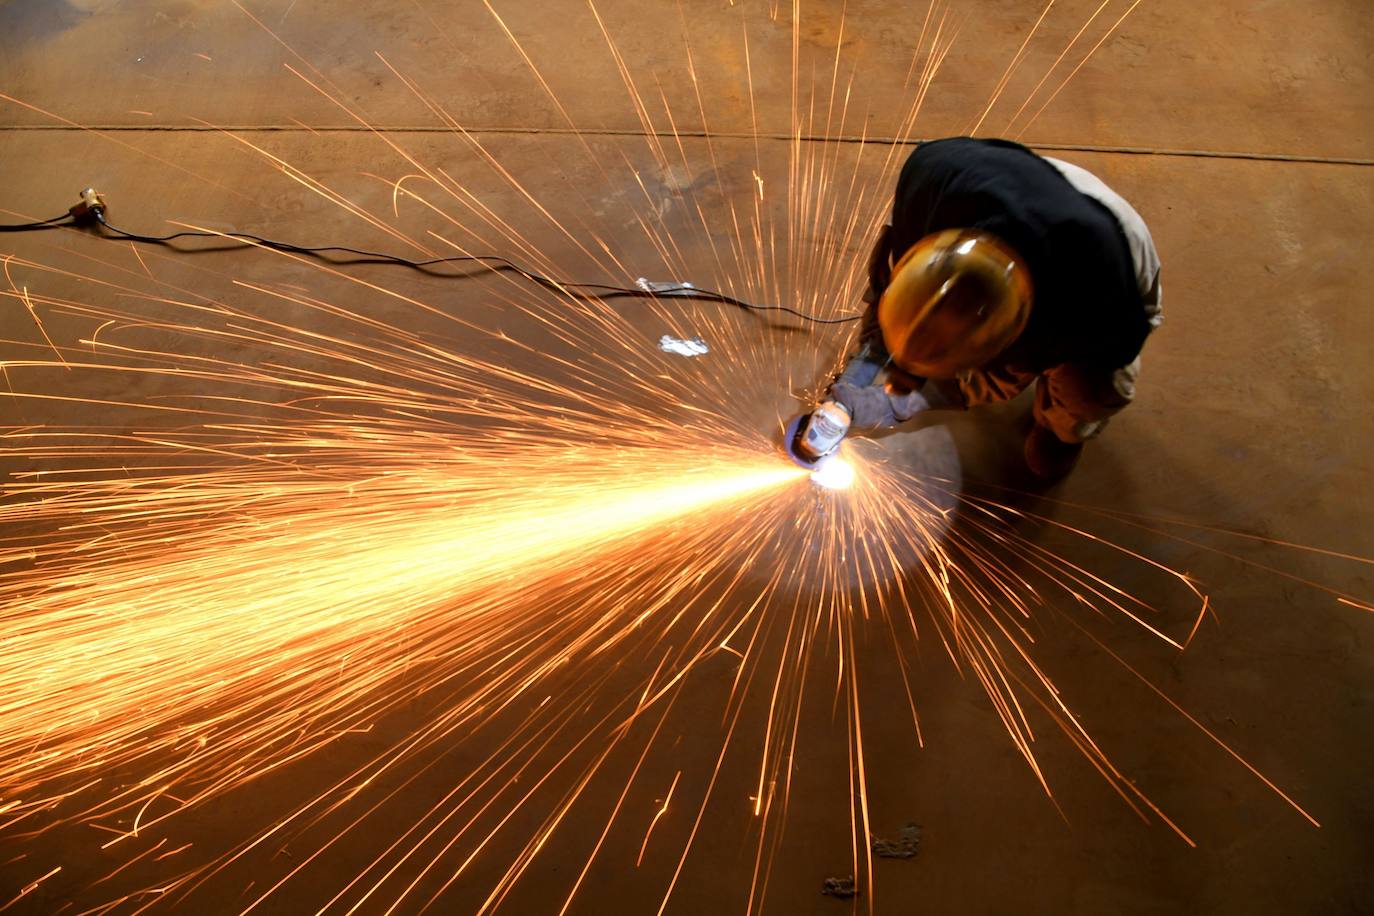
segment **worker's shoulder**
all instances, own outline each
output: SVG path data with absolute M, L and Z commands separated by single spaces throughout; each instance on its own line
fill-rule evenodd
M 909 160 L 922 160 L 943 159 L 973 161 L 988 159 L 1016 159 L 1022 156 L 1035 160 L 1041 158 L 1027 147 L 1013 141 L 995 138 L 977 138 L 965 136 L 959 136 L 920 142 L 910 156 Z
M 1006 186 L 1002 189 L 1009 192 L 1012 187 L 1062 181 L 1057 172 L 1042 158 L 1024 146 L 1005 140 L 964 137 L 953 137 L 923 142 L 907 158 L 898 181 L 899 189 L 929 188 L 944 193 L 958 193 L 985 188 L 989 185 Z

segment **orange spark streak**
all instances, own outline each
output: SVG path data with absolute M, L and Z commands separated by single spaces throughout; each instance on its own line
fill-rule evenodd
M 5 256 L 0 262 L 0 266 L 3 270 L 6 280 L 10 284 L 11 290 L 19 296 L 44 339 L 60 361 L 65 365 L 66 361 L 61 352 L 53 342 L 37 313 L 29 294 L 27 286 L 21 288 L 16 284 L 11 275 L 9 266 L 14 256 Z
M 1027 48 L 1042 23 L 1054 5 L 1055 0 L 1049 0 L 1028 33 L 999 80 L 982 113 L 974 124 L 964 132 L 971 136 L 976 134 L 1002 94 L 1011 77 L 1021 62 Z
M 57 866 L 39 878 L 35 880 L 21 889 L 18 895 L 3 907 L 0 907 L 0 911 L 8 909 L 16 903 L 22 898 L 38 888 L 43 882 L 57 874 L 62 870 L 62 866 Z
M 1111 1 L 1103 0 L 1101 4 L 1097 7 L 1066 45 L 1011 118 L 1004 133 L 1009 134 L 1012 127 L 1025 109 L 1039 92 L 1052 73 L 1057 69 L 1072 48 Z
M 527 903 L 515 895 L 560 838 L 586 839 L 559 887 L 566 909 L 632 824 L 636 782 L 671 758 L 678 697 L 704 683 L 720 687 L 704 767 L 677 770 L 643 837 L 635 866 L 653 879 L 645 851 L 670 802 L 694 808 L 686 834 L 662 833 L 662 913 L 696 850 L 718 839 L 712 816 L 752 790 L 750 835 L 736 839 L 753 859 L 746 911 L 762 911 L 797 794 L 811 711 L 830 707 L 851 768 L 836 779 L 850 821 L 850 860 L 872 908 L 871 771 L 863 743 L 876 733 L 861 645 L 870 631 L 891 640 L 918 747 L 926 746 L 906 652 L 933 634 L 961 677 L 985 693 L 996 721 L 1057 810 L 1036 746 L 1057 728 L 1133 812 L 1193 841 L 1112 762 L 1036 658 L 1050 618 L 1126 621 L 1183 650 L 1213 607 L 1191 577 L 1083 527 L 962 493 L 866 448 L 852 490 L 823 493 L 775 456 L 765 431 L 801 407 L 781 393 L 815 388 L 846 341 L 687 302 L 592 303 L 506 275 L 454 297 L 386 286 L 372 273 L 263 249 L 244 252 L 241 277 L 155 253 L 103 261 L 76 242 L 59 256 L 92 265 L 95 277 L 6 255 L 5 260 L 82 286 L 85 302 L 9 283 L 27 309 L 88 324 L 76 341 L 19 342 L 0 362 L 17 409 L 51 413 L 0 430 L 6 456 L 24 464 L 0 490 L 0 814 L 38 836 L 78 828 L 126 859 L 97 882 L 112 907 L 195 907 L 251 872 L 247 909 L 280 907 L 295 888 L 321 887 L 327 909 L 397 911 L 475 893 L 485 911 Z M 865 279 L 857 252 L 879 224 L 907 141 L 960 32 L 961 16 L 931 0 L 905 77 L 910 102 L 884 147 L 839 142 L 860 110 L 864 74 L 843 45 L 855 29 L 842 8 L 833 46 L 803 50 L 802 4 L 793 0 L 789 29 L 759 28 L 742 5 L 736 66 L 746 73 L 749 130 L 731 147 L 714 109 L 689 43 L 693 22 L 679 3 L 689 98 L 630 57 L 611 8 L 588 3 L 588 32 L 606 48 L 611 94 L 623 91 L 643 137 L 590 140 L 512 25 L 485 7 L 575 140 L 586 173 L 605 181 L 558 207 L 538 169 L 519 171 L 497 140 L 480 139 L 401 66 L 374 55 L 466 157 L 458 166 L 429 163 L 403 137 L 373 126 L 343 89 L 237 2 L 239 9 L 293 57 L 286 70 L 379 144 L 362 191 L 308 174 L 269 143 L 216 134 L 261 162 L 264 174 L 419 252 L 510 253 L 553 277 L 582 275 L 539 246 L 542 232 L 621 285 L 630 281 L 632 242 L 673 276 L 835 317 L 854 311 Z M 1186 639 L 1104 569 L 1016 530 L 1021 521 L 1051 528 L 1200 602 Z M 189 819 L 287 773 L 301 796 L 244 823 L 237 835 L 184 842 Z M 765 155 L 766 81 L 790 62 L 786 156 Z M 712 357 L 687 364 L 661 358 L 651 342 L 662 331 L 708 338 Z M 1003 71 L 976 126 L 1000 99 L 1053 0 Z M 315 886 L 352 839 L 372 858 Z M 355 754 L 339 775 L 311 772 L 324 748 Z M 264 254 L 292 272 L 291 283 L 252 276 Z M 1097 10 L 1031 93 L 1015 122 L 1103 8 Z M 303 837 L 312 844 L 290 863 L 265 858 Z M 75 409 L 98 411 L 98 424 L 67 421 Z M 367 304 L 353 309 L 330 299 L 336 288 Z
M 1026 131 L 1053 101 L 1103 44 L 1114 34 L 1116 30 L 1143 0 L 1135 0 L 1131 4 L 1103 35 L 1035 113 L 1022 127 L 1017 134 L 1017 139 L 1024 135 Z
M 643 842 L 636 860 L 636 867 L 640 867 L 655 826 L 661 818 L 667 811 L 682 772 L 678 770 L 674 777 L 669 789 L 663 800 L 662 804 L 651 820 L 645 834 Z

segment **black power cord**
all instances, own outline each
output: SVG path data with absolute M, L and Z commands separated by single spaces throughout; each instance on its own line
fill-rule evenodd
M 861 315 L 822 318 L 785 305 L 758 305 L 718 291 L 700 288 L 688 283 L 654 283 L 641 279 L 637 288 L 594 283 L 564 282 L 538 274 L 501 255 L 470 255 L 417 259 L 345 246 L 303 246 L 246 233 L 231 232 L 183 231 L 160 236 L 151 236 L 127 231 L 110 224 L 105 217 L 106 207 L 102 197 L 91 188 L 81 192 L 81 201 L 66 214 L 46 221 L 14 225 L 0 225 L 0 231 L 33 231 L 94 223 L 115 237 L 139 243 L 163 245 L 180 251 L 172 242 L 185 238 L 226 238 L 286 253 L 295 253 L 318 258 L 334 252 L 357 256 L 344 263 L 390 263 L 421 271 L 443 264 L 474 263 L 493 271 L 509 271 L 537 285 L 579 300 L 600 301 L 618 298 L 658 299 L 672 297 L 715 302 L 754 312 L 782 312 L 816 325 L 838 325 L 860 320 Z
M 59 228 L 74 225 L 75 221 L 70 212 L 45 220 L 16 224 L 0 224 L 0 232 L 23 232 Z

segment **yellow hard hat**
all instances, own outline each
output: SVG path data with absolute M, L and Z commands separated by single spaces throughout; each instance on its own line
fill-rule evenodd
M 878 319 L 884 342 L 895 363 L 906 371 L 923 377 L 950 378 L 959 372 L 985 365 L 1011 344 L 1024 329 L 1031 310 L 1032 288 L 1029 271 L 1020 256 L 996 236 L 973 229 L 951 229 L 928 235 L 911 247 L 895 265 L 891 282 L 879 300 Z

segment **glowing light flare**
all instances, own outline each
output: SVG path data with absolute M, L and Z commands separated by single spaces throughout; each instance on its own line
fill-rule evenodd
M 15 598 L 8 612 L 15 629 L 0 668 L 6 699 L 0 703 L 0 786 L 33 788 L 58 775 L 84 747 L 111 751 L 140 730 L 277 673 L 302 683 L 306 669 L 440 612 L 448 626 L 478 627 L 506 606 L 491 598 L 555 576 L 578 574 L 614 545 L 637 535 L 640 551 L 681 518 L 704 519 L 712 511 L 804 477 L 805 471 L 778 464 L 767 454 L 696 458 L 696 468 L 648 448 L 637 454 L 584 448 L 573 464 L 562 450 L 520 467 L 508 461 L 500 489 L 462 469 L 417 475 L 366 491 L 332 486 L 298 487 L 258 501 L 257 510 L 266 527 L 253 539 L 233 530 L 192 529 L 202 548 L 183 553 L 153 542 L 146 553 L 131 546 L 116 576 L 78 564 L 63 573 L 50 572 L 43 593 Z M 180 495 L 194 503 L 197 491 L 188 487 Z M 128 508 L 145 515 L 136 495 Z M 99 617 L 98 632 L 81 622 Z
M 810 475 L 810 480 L 816 485 L 829 490 L 847 490 L 854 482 L 856 474 L 854 467 L 847 461 L 837 456 L 821 461 L 819 466 Z
M 295 820 L 322 818 L 394 767 L 404 778 L 428 740 L 457 744 L 537 689 L 545 699 L 429 813 L 401 826 L 393 844 L 338 891 L 371 884 L 354 910 L 412 860 L 427 872 L 452 863 L 427 851 L 429 837 L 464 856 L 452 883 L 503 825 L 540 817 L 534 788 L 563 781 L 567 792 L 501 877 L 483 909 L 500 904 L 618 743 L 638 744 L 640 764 L 660 748 L 629 732 L 629 722 L 671 699 L 698 664 L 723 653 L 735 671 L 723 736 L 701 799 L 674 780 L 645 830 L 637 866 L 671 802 L 692 822 L 661 904 L 666 908 L 735 743 L 757 746 L 756 842 L 749 908 L 762 909 L 799 755 L 806 672 L 831 656 L 849 733 L 854 872 L 870 874 L 867 774 L 856 642 L 860 618 L 886 620 L 899 656 L 917 635 L 917 607 L 955 665 L 978 681 L 1043 786 L 1025 703 L 1038 704 L 1118 792 L 1144 798 L 1094 743 L 1033 657 L 1028 621 L 1049 593 L 1144 624 L 1143 602 L 1005 524 L 1017 510 L 959 495 L 969 531 L 943 539 L 947 514 L 886 465 L 861 468 L 835 458 L 810 474 L 817 487 L 852 490 L 826 514 L 774 491 L 810 473 L 721 442 L 760 442 L 732 405 L 794 386 L 791 366 L 814 356 L 818 341 L 805 335 L 754 336 L 730 314 L 698 316 L 721 359 L 673 377 L 646 370 L 641 335 L 612 308 L 516 284 L 493 296 L 550 332 L 570 350 L 534 346 L 323 264 L 321 278 L 353 283 L 514 350 L 522 359 L 484 361 L 445 340 L 319 299 L 311 286 L 290 294 L 235 278 L 237 297 L 274 296 L 333 319 L 327 334 L 159 280 L 131 249 L 159 296 L 102 283 L 120 304 L 57 302 L 10 281 L 9 299 L 101 320 L 73 374 L 129 370 L 190 386 L 176 403 L 120 405 L 182 416 L 186 427 L 110 440 L 105 429 L 12 431 L 5 436 L 12 455 L 77 464 L 17 476 L 0 521 L 60 523 L 64 534 L 10 554 L 26 562 L 0 578 L 0 617 L 9 625 L 0 667 L 0 813 L 23 818 L 51 803 L 56 779 L 114 771 L 134 754 L 151 773 L 126 790 L 88 782 L 69 791 L 95 794 L 121 849 L 157 839 L 142 855 L 165 859 L 168 800 L 186 808 L 260 772 L 300 760 L 339 734 L 361 732 L 400 696 L 398 674 L 422 656 L 438 668 L 405 678 L 406 696 L 445 681 L 445 709 L 416 742 L 396 746 L 268 826 L 246 824 L 249 850 Z M 790 153 L 785 177 L 763 168 L 748 35 L 743 31 L 757 191 L 723 183 L 705 106 L 687 53 L 714 191 L 683 188 L 687 226 L 672 226 L 632 159 L 620 153 L 645 199 L 630 217 L 675 276 L 696 276 L 689 240 L 713 254 L 717 286 L 746 298 L 804 303 L 823 316 L 848 310 L 865 278 L 853 251 L 881 223 L 906 145 L 889 142 L 874 168 L 841 165 L 848 90 L 834 126 L 845 21 L 836 36 L 828 105 L 803 76 L 800 7 L 794 4 Z M 407 233 L 259 146 L 234 137 L 289 179 L 420 252 L 434 239 L 462 253 L 508 249 L 560 277 L 552 258 L 442 169 L 427 167 L 383 130 L 374 132 L 402 162 L 389 199 L 417 201 L 465 241 Z M 564 224 L 527 182 L 378 53 L 381 62 L 543 222 L 610 275 L 628 272 L 580 213 Z M 660 171 L 700 172 L 660 86 L 670 133 L 657 126 L 609 27 L 591 7 Z M 906 140 L 959 29 L 930 3 L 904 85 L 916 93 L 895 134 Z M 664 650 L 648 679 L 632 674 L 616 696 L 639 699 L 624 728 L 600 731 L 625 710 L 578 718 L 625 650 L 631 660 L 648 645 Z M 231 361 L 138 343 L 139 301 L 159 305 L 152 324 L 196 340 L 233 341 L 271 358 Z M 609 187 L 617 181 L 491 3 L 485 4 Z M 302 66 L 287 69 L 370 130 L 337 86 L 264 26 Z M 207 459 L 197 476 L 132 477 L 185 466 L 187 453 L 240 462 L 231 472 Z M 539 578 L 570 580 L 594 599 L 562 602 Z M 167 893 L 183 881 L 151 875 L 166 906 L 195 904 Z M 60 341 L 56 361 L 0 363 L 5 372 L 67 364 Z M 696 413 L 710 423 L 683 428 L 663 403 Z M 640 769 L 636 765 L 605 822 L 604 841 Z M 501 819 L 489 834 L 468 829 L 489 806 Z M 416 176 L 441 193 L 434 203 L 402 183 Z M 584 773 L 573 752 L 600 743 L 596 763 Z M 239 853 L 206 852 L 208 871 L 229 866 Z M 19 396 L 98 403 L 46 388 Z M 693 604 L 705 583 L 721 591 L 705 610 Z M 918 741 L 922 741 L 904 661 L 900 669 Z M 765 721 L 753 716 L 750 695 L 769 694 Z M 895 551 L 898 544 L 922 545 L 917 561 Z M 295 864 L 251 909 L 303 868 Z M 242 193 L 158 160 L 247 201 Z M 480 679 L 447 683 L 480 664 Z M 671 327 L 680 313 L 650 305 Z M 393 911 L 416 886 L 393 890 Z M 566 664 L 570 687 L 549 676 Z

